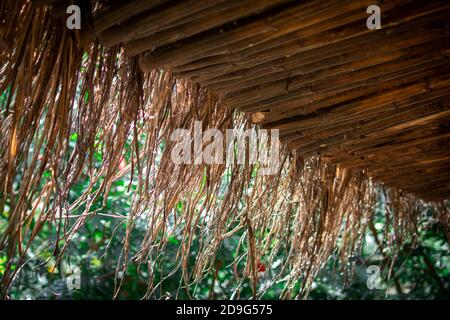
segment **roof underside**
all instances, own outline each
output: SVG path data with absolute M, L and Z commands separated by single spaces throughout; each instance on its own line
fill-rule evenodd
M 123 44 L 128 55 L 133 56 L 139 55 L 142 68 L 146 70 L 161 68 L 171 71 L 179 77 L 191 79 L 223 96 L 225 102 L 251 114 L 255 122 L 260 122 L 263 127 L 280 129 L 280 136 L 303 156 L 319 154 L 326 160 L 346 167 L 366 169 L 372 177 L 394 187 L 416 194 L 426 200 L 437 200 L 448 198 L 450 193 L 450 129 L 450 40 L 449 35 L 450 1 L 422 1 L 400 0 L 383 1 L 328 0 L 293 1 L 279 0 L 192 0 L 179 1 L 157 0 L 135 0 L 131 1 L 92 1 L 100 5 L 94 20 L 96 36 L 107 46 Z M 382 30 L 369 30 L 366 26 L 367 6 L 378 3 L 381 9 Z M 35 1 L 55 4 L 55 11 L 64 6 L 67 1 Z

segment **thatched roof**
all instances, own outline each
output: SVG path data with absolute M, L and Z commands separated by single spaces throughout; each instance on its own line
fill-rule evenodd
M 111 6 L 93 19 L 100 40 L 107 45 L 124 44 L 126 53 L 131 56 L 142 55 L 140 62 L 144 71 L 160 67 L 173 72 L 175 76 L 190 79 L 223 96 L 225 103 L 250 113 L 261 112 L 264 116 L 262 126 L 281 129 L 283 139 L 306 157 L 317 154 L 328 161 L 352 168 L 367 169 L 371 176 L 399 189 L 414 193 L 425 199 L 439 200 L 448 198 L 450 191 L 449 104 L 450 66 L 449 62 L 450 50 L 449 28 L 450 8 L 448 1 L 389 1 L 382 4 L 382 30 L 368 30 L 365 22 L 368 17 L 365 9 L 375 1 L 287 1 L 283 0 L 249 1 L 185 1 L 152 7 L 148 1 L 134 1 Z
M 307 291 L 314 276 L 338 244 L 343 263 L 360 245 L 362 231 L 370 224 L 376 194 L 384 194 L 393 227 L 386 243 L 394 248 L 417 230 L 415 209 L 422 204 L 412 194 L 426 200 L 440 201 L 448 198 L 450 190 L 449 105 L 450 86 L 449 31 L 450 4 L 446 1 L 393 0 L 381 3 L 382 30 L 368 30 L 366 8 L 375 1 L 197 0 L 76 1 L 83 11 L 82 32 L 65 29 L 65 8 L 73 1 L 49 0 L 27 1 L 3 0 L 0 4 L 2 27 L 0 31 L 0 93 L 8 92 L 2 107 L 0 150 L 1 212 L 6 205 L 11 209 L 10 225 L 0 240 L 0 248 L 23 263 L 24 253 L 46 221 L 61 222 L 61 216 L 83 210 L 68 230 L 58 226 L 58 239 L 69 241 L 89 216 L 99 211 L 90 207 L 101 196 L 106 204 L 109 189 L 116 180 L 128 174 L 136 185 L 133 206 L 126 217 L 128 231 L 119 272 L 130 260 L 149 261 L 164 249 L 168 236 L 180 229 L 186 241 L 180 247 L 180 263 L 186 284 L 201 278 L 211 267 L 223 239 L 243 228 L 248 250 L 235 259 L 246 259 L 241 278 L 250 277 L 257 298 L 257 260 L 274 258 L 274 252 L 286 250 L 286 260 L 278 276 L 286 281 L 285 297 L 292 296 L 297 279 L 302 278 L 301 294 Z M 254 177 L 254 166 L 176 166 L 168 160 L 172 146 L 167 139 L 174 128 L 191 128 L 195 119 L 201 119 L 206 127 L 252 126 L 248 118 L 265 128 L 279 128 L 285 146 L 280 174 L 272 177 Z M 137 219 L 148 219 L 148 233 L 137 256 L 129 257 L 130 234 Z M 69 203 L 69 191 L 82 175 L 88 175 L 91 183 L 81 198 Z M 191 242 L 200 241 L 195 267 L 187 266 Z M 446 224 L 449 218 L 445 203 L 437 203 L 436 217 Z M 18 271 L 8 270 L 1 283 L 9 287 Z M 125 151 L 131 151 L 128 167 L 119 171 L 118 167 Z M 95 166 L 94 152 L 102 152 L 102 166 Z M 76 148 L 69 148 L 69 138 L 76 134 Z M 163 153 L 157 156 L 162 140 L 166 143 Z M 41 184 L 45 171 L 51 176 Z M 382 190 L 379 181 L 390 187 Z M 174 209 L 182 202 L 181 213 Z M 243 111 L 247 117 L 234 112 Z

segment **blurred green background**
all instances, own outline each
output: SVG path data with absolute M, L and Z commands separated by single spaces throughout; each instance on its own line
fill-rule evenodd
M 392 254 L 386 249 L 382 253 L 378 246 L 383 241 L 381 233 L 384 227 L 384 218 L 383 205 L 376 209 L 375 232 L 380 231 L 377 245 L 373 232 L 368 228 L 360 255 L 352 257 L 354 272 L 350 278 L 341 271 L 336 255 L 331 258 L 315 280 L 309 299 L 449 299 L 450 268 L 449 245 L 446 239 L 446 231 L 436 222 L 429 218 L 432 208 L 428 208 L 423 215 L 425 222 L 421 226 L 421 233 L 415 243 L 405 242 L 389 276 L 390 258 Z M 48 225 L 34 243 L 28 254 L 29 260 L 15 282 L 10 295 L 11 299 L 111 299 L 114 294 L 115 273 L 117 261 L 122 249 L 122 242 L 125 231 L 125 224 L 119 219 L 97 216 L 93 216 L 86 224 L 71 243 L 61 264 L 53 270 L 56 261 L 53 255 L 53 248 L 47 246 L 55 239 L 56 230 Z M 233 272 L 232 266 L 240 233 L 225 240 L 217 256 L 216 268 L 195 287 L 190 288 L 191 297 L 180 285 L 181 271 L 164 280 L 156 289 L 150 298 L 157 299 L 177 298 L 190 299 L 226 299 L 232 296 L 237 284 Z M 148 270 L 145 266 L 141 268 L 131 262 L 127 269 L 118 299 L 140 299 L 145 295 L 148 284 Z M 125 181 L 118 181 L 112 189 L 104 213 L 126 212 L 130 205 L 131 196 L 127 189 Z M 171 237 L 165 255 L 158 264 L 158 270 L 154 270 L 156 284 L 174 269 L 177 249 L 182 235 Z M 260 266 L 260 286 L 268 282 L 276 269 L 277 259 L 273 265 L 266 265 L 263 260 Z M 132 238 L 131 253 L 136 252 L 145 233 L 145 226 L 137 224 Z M 262 297 L 264 299 L 278 299 L 284 285 L 282 281 L 270 287 Z M 80 289 L 69 290 L 67 286 L 67 277 L 79 271 L 80 276 Z M 247 299 L 252 297 L 250 282 L 243 282 L 238 299 Z M 82 192 L 89 181 L 84 181 L 76 185 L 71 195 L 75 200 Z M 0 277 L 3 273 L 7 259 L 5 253 L 0 251 Z M 6 227 L 8 212 L 4 212 L 0 219 L 0 231 Z M 192 260 L 196 257 L 195 246 L 192 251 Z M 377 287 L 369 289 L 371 283 Z M 97 206 L 101 206 L 100 198 Z

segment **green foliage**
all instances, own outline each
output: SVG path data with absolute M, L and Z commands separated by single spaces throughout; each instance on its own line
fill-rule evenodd
M 106 206 L 102 207 L 103 199 L 98 199 L 92 210 L 103 208 L 99 214 L 90 216 L 86 224 L 69 243 L 64 260 L 57 264 L 54 246 L 48 246 L 56 240 L 56 227 L 46 226 L 32 246 L 29 255 L 29 260 L 15 282 L 11 294 L 12 299 L 111 299 L 115 291 L 116 267 L 122 252 L 127 219 L 113 218 L 104 215 L 128 215 L 134 185 L 128 193 L 129 180 L 124 179 L 116 182 L 111 189 Z M 446 238 L 446 230 L 425 216 L 428 220 L 416 241 L 406 241 L 399 250 L 397 259 L 390 261 L 395 255 L 387 250 L 379 248 L 372 232 L 368 230 L 359 256 L 352 257 L 350 263 L 354 273 L 350 276 L 342 272 L 337 257 L 333 256 L 315 279 L 309 299 L 449 299 L 450 267 L 449 244 Z M 236 255 L 236 247 L 242 234 L 236 234 L 225 240 L 219 251 L 215 265 L 207 276 L 198 283 L 185 288 L 180 270 L 169 277 L 170 272 L 176 267 L 176 258 L 178 247 L 182 241 L 182 234 L 174 233 L 168 240 L 166 254 L 159 260 L 155 269 L 151 270 L 144 264 L 130 263 L 123 277 L 123 285 L 117 299 L 141 299 L 146 294 L 151 271 L 153 272 L 155 289 L 149 298 L 220 299 L 238 298 L 247 299 L 253 297 L 249 279 L 237 280 L 233 266 Z M 260 285 L 265 286 L 280 268 L 281 259 L 276 259 L 271 267 L 261 260 Z M 379 289 L 368 289 L 367 282 L 369 275 L 367 269 L 371 264 L 380 267 Z M 130 256 L 136 253 L 145 232 L 145 226 L 138 223 L 131 239 Z M 283 290 L 283 280 L 271 285 L 261 299 L 277 299 Z M 81 289 L 68 290 L 67 280 L 77 267 L 81 272 Z M 384 213 L 377 208 L 375 225 L 379 242 L 385 243 L 381 232 L 384 228 Z M 90 182 L 86 179 L 75 185 L 70 194 L 72 200 L 78 199 Z M 0 277 L 7 262 L 6 254 L 0 251 Z M 5 211 L 0 217 L 0 232 L 6 225 L 8 215 Z M 195 261 L 197 250 L 194 243 L 189 263 L 192 268 Z M 180 201 L 175 208 L 181 212 L 184 204 Z M 237 293 L 236 288 L 240 280 L 244 282 Z M 64 246 L 61 240 L 59 248 Z

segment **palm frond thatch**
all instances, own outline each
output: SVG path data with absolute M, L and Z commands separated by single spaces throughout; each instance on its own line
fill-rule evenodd
M 258 261 L 265 260 L 270 265 L 277 253 L 283 252 L 284 259 L 281 270 L 271 281 L 284 280 L 285 288 L 282 297 L 302 296 L 308 292 L 315 276 L 337 247 L 343 266 L 360 247 L 364 231 L 371 220 L 377 194 L 385 193 L 392 229 L 387 244 L 396 249 L 406 238 L 414 236 L 416 218 L 414 211 L 422 203 L 413 197 L 376 184 L 362 172 L 354 171 L 326 163 L 316 156 L 305 160 L 283 145 L 279 174 L 272 176 L 257 175 L 257 165 L 176 165 L 169 159 L 175 143 L 170 140 L 171 133 L 178 128 L 192 129 L 196 120 L 202 121 L 204 128 L 256 128 L 247 117 L 223 102 L 221 98 L 193 82 L 176 78 L 164 70 L 141 71 L 137 57 L 127 57 L 120 45 L 107 48 L 94 39 L 86 40 L 86 35 L 70 31 L 60 25 L 65 22 L 51 15 L 47 7 L 34 6 L 28 1 L 5 0 L 0 3 L 2 25 L 0 29 L 0 91 L 2 95 L 0 125 L 0 212 L 8 212 L 9 222 L 0 239 L 0 249 L 8 254 L 8 265 L 1 280 L 2 296 L 6 295 L 26 260 L 29 246 L 47 223 L 57 226 L 54 254 L 62 258 L 68 244 L 87 220 L 103 210 L 92 206 L 99 198 L 106 205 L 109 191 L 114 182 L 126 175 L 130 176 L 133 184 L 132 207 L 123 219 L 127 229 L 117 275 L 132 261 L 151 266 L 156 265 L 171 235 L 182 234 L 183 240 L 178 249 L 177 260 L 185 286 L 200 280 L 213 267 L 218 249 L 227 237 L 242 231 L 242 251 L 237 247 L 236 278 L 252 280 L 255 299 L 265 291 L 258 287 Z M 147 224 L 147 232 L 136 255 L 131 256 L 129 248 L 134 226 L 138 222 Z M 70 200 L 70 190 L 79 180 L 87 176 L 90 184 L 80 198 Z M 194 242 L 200 247 L 194 265 L 189 265 L 190 251 Z M 436 215 L 444 222 L 449 221 L 445 206 Z M 120 162 L 128 154 L 129 163 L 125 168 L 119 168 Z M 156 283 L 149 281 L 148 297 L 152 296 Z M 298 279 L 302 279 L 299 293 L 294 289 Z M 117 277 L 117 293 L 120 289 L 122 278 Z M 69 141 L 76 136 L 75 147 Z M 15 269 L 11 267 L 13 262 L 19 266 Z

